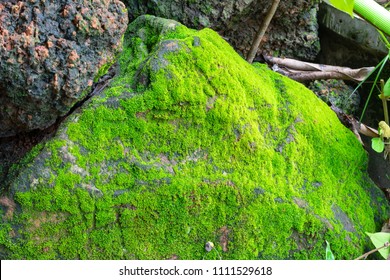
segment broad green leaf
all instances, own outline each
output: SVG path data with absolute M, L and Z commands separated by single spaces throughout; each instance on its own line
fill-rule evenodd
M 328 241 L 326 241 L 327 246 L 326 247 L 326 260 L 335 260 L 335 258 L 330 248 L 330 243 L 329 245 Z
M 370 238 L 375 247 L 378 248 L 383 247 L 386 243 L 390 242 L 390 233 L 383 232 L 371 233 L 367 233 L 366 231 L 366 233 Z M 382 256 L 385 260 L 386 259 L 389 257 L 390 253 L 390 248 L 389 246 L 386 248 L 380 249 L 379 252 Z
M 372 149 L 377 152 L 379 153 L 383 152 L 384 148 L 384 143 L 381 138 L 372 138 Z
M 352 18 L 353 16 L 354 0 L 329 0 L 330 4 L 334 6 L 336 8 L 351 15 Z
M 389 97 L 390 95 L 390 77 L 385 84 L 384 89 L 384 96 Z

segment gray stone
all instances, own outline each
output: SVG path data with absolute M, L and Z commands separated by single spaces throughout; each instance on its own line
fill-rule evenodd
M 326 3 L 322 3 L 319 10 L 318 19 L 321 29 L 321 52 L 319 57 L 320 63 L 343 66 L 348 66 L 353 68 L 357 68 L 376 65 L 388 52 L 388 51 L 379 34 L 375 27 L 357 16 L 353 18 L 349 15 L 334 8 Z
M 363 19 L 357 16 L 353 17 L 333 7 L 326 3 L 322 3 L 320 7 L 321 7 L 319 15 L 319 24 L 323 25 L 324 27 L 329 29 L 346 39 L 354 41 L 361 46 L 369 51 L 382 53 L 384 56 L 388 51 L 388 50 L 380 36 L 375 27 Z
M 120 41 L 128 22 L 125 6 L 118 0 L 81 1 L 60 0 L 62 1 L 20 1 L 0 3 L 0 137 L 8 136 L 27 131 L 46 128 L 55 122 L 57 117 L 65 115 L 74 104 L 85 96 L 93 81 L 111 63 L 115 60 L 115 56 L 120 48 Z
M 357 113 L 359 109 L 360 101 L 360 97 L 357 91 L 354 92 L 354 88 L 347 85 L 344 81 L 338 80 L 315 80 L 308 85 L 307 87 L 317 94 L 317 96 L 327 103 L 331 105 L 335 106 L 340 109 L 347 114 L 353 115 Z
M 204 1 L 200 0 L 184 1 L 171 0 L 151 1 L 125 0 L 129 13 L 130 21 L 143 14 L 150 14 L 176 20 L 190 27 L 200 29 L 208 26 L 221 34 L 242 56 L 246 55 L 250 48 L 254 37 L 262 22 L 272 1 L 262 0 L 258 1 L 250 0 L 210 0 Z M 320 49 L 318 34 L 317 13 L 317 7 L 314 0 L 299 0 L 297 1 L 281 1 L 264 39 L 258 54 L 265 52 L 269 54 L 291 57 L 313 62 Z

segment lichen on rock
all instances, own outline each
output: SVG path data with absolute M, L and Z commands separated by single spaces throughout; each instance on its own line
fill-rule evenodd
M 385 198 L 366 175 L 365 168 L 367 157 L 363 149 L 352 133 L 341 125 L 332 111 L 310 91 L 303 86 L 269 70 L 260 64 L 253 66 L 244 61 L 218 34 L 209 29 L 194 31 L 174 21 L 142 15 L 129 26 L 124 39 L 124 49 L 119 58 L 119 73 L 105 91 L 93 97 L 64 122 L 54 138 L 35 148 L 19 166 L 15 166 L 8 199 L 18 205 L 12 216 L 4 205 L 0 234 L 0 253 L 4 258 L 49 259 L 171 259 L 219 259 L 216 251 L 205 252 L 205 244 L 212 241 L 223 259 L 324 259 L 325 239 L 331 244 L 337 259 L 350 259 L 362 254 L 369 242 L 363 233 L 376 231 L 389 212 Z
M 99 70 L 107 64 L 112 63 L 121 47 L 121 39 L 128 23 L 127 12 L 123 3 L 117 0 L 104 1 L 62 0 L 60 1 L 7 1 L 0 3 L 0 137 L 10 136 L 35 129 L 43 129 L 53 124 L 59 116 L 65 115 L 74 104 L 85 96 Z

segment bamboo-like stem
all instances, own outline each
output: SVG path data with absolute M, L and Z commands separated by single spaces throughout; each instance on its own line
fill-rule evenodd
M 253 42 L 250 50 L 247 56 L 247 62 L 252 63 L 255 56 L 259 47 L 263 37 L 275 13 L 280 2 L 280 0 L 273 0 L 272 4 L 258 32 L 257 33 Z

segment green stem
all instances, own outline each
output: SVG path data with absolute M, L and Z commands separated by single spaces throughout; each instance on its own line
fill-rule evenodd
M 384 80 L 382 79 L 380 80 L 381 88 L 381 97 L 383 106 L 384 114 L 384 118 L 387 125 L 389 125 L 389 118 L 388 111 L 387 100 L 385 96 L 384 95 Z
M 389 55 L 387 55 L 380 63 L 376 68 L 381 64 L 381 66 L 379 70 L 378 74 L 377 74 L 372 87 L 371 88 L 368 98 L 366 102 L 361 116 L 359 121 L 360 123 L 363 119 L 363 117 L 367 108 L 368 104 L 369 101 L 376 85 L 380 75 L 385 65 L 389 58 Z
M 349 99 L 351 98 L 353 94 L 357 91 L 357 89 L 361 87 L 374 72 L 389 58 L 388 54 L 382 61 L 378 63 L 375 67 L 365 78 L 366 79 L 363 79 L 353 91 L 349 97 Z
M 382 39 L 384 43 L 389 50 L 390 52 L 390 43 L 386 37 L 383 33 L 383 32 L 378 29 L 377 30 L 381 36 Z

